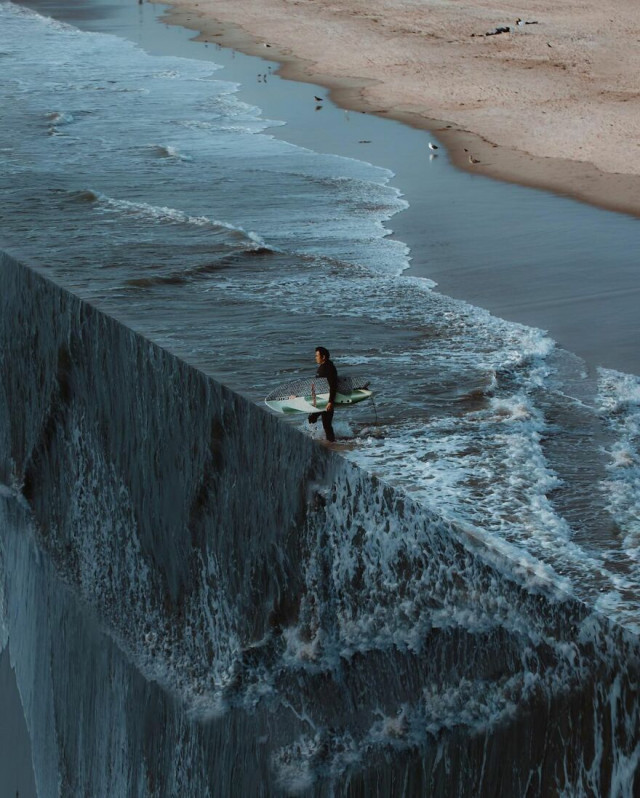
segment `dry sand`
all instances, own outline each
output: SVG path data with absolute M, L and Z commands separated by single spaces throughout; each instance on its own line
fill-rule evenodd
M 201 32 L 204 40 L 214 41 L 281 62 L 286 76 L 329 86 L 339 105 L 387 115 L 434 131 L 458 166 L 508 181 L 550 189 L 600 206 L 640 215 L 640 4 L 637 0 L 558 2 L 535 0 L 522 4 L 510 0 L 494 3 L 484 0 L 220 0 L 173 0 L 171 21 Z M 510 32 L 485 35 L 505 26 Z

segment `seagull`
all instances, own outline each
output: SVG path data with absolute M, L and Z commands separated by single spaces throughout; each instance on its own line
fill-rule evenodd
M 323 102 L 323 98 L 318 96 L 313 95 L 316 102 Z
M 438 145 L 436 145 L 431 142 L 429 142 L 428 145 L 429 149 L 435 152 L 436 151 L 439 149 Z
M 470 164 L 476 164 L 480 163 L 480 161 L 472 156 L 473 155 L 469 154 L 468 159 Z

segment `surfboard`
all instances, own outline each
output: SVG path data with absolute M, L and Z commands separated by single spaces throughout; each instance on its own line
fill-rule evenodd
M 329 393 L 329 386 L 326 378 L 315 377 L 291 381 L 279 386 L 265 398 L 266 405 L 276 412 L 283 413 L 302 413 L 309 414 L 323 411 L 328 403 Z M 338 378 L 338 386 L 335 401 L 336 406 L 350 406 L 370 398 L 373 392 L 368 389 L 368 382 L 362 378 L 345 376 Z

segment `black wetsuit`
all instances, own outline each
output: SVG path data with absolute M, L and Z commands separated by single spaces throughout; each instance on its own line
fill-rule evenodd
M 331 360 L 328 359 L 319 365 L 316 376 L 326 378 L 329 385 L 329 402 L 333 404 L 337 392 L 338 378 L 337 369 Z M 310 423 L 315 423 L 320 415 L 327 440 L 331 442 L 335 441 L 335 436 L 332 425 L 334 410 L 332 409 L 317 413 L 309 416 Z

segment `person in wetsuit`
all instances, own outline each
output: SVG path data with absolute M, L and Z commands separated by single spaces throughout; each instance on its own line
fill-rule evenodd
M 335 441 L 335 435 L 333 430 L 332 423 L 334 412 L 334 403 L 337 390 L 338 378 L 337 369 L 331 360 L 329 351 L 323 347 L 317 347 L 315 351 L 315 359 L 318 366 L 316 376 L 326 378 L 329 385 L 329 400 L 324 411 L 320 413 L 314 413 L 310 415 L 308 419 L 310 424 L 315 424 L 320 416 L 321 418 L 327 441 L 331 442 Z

